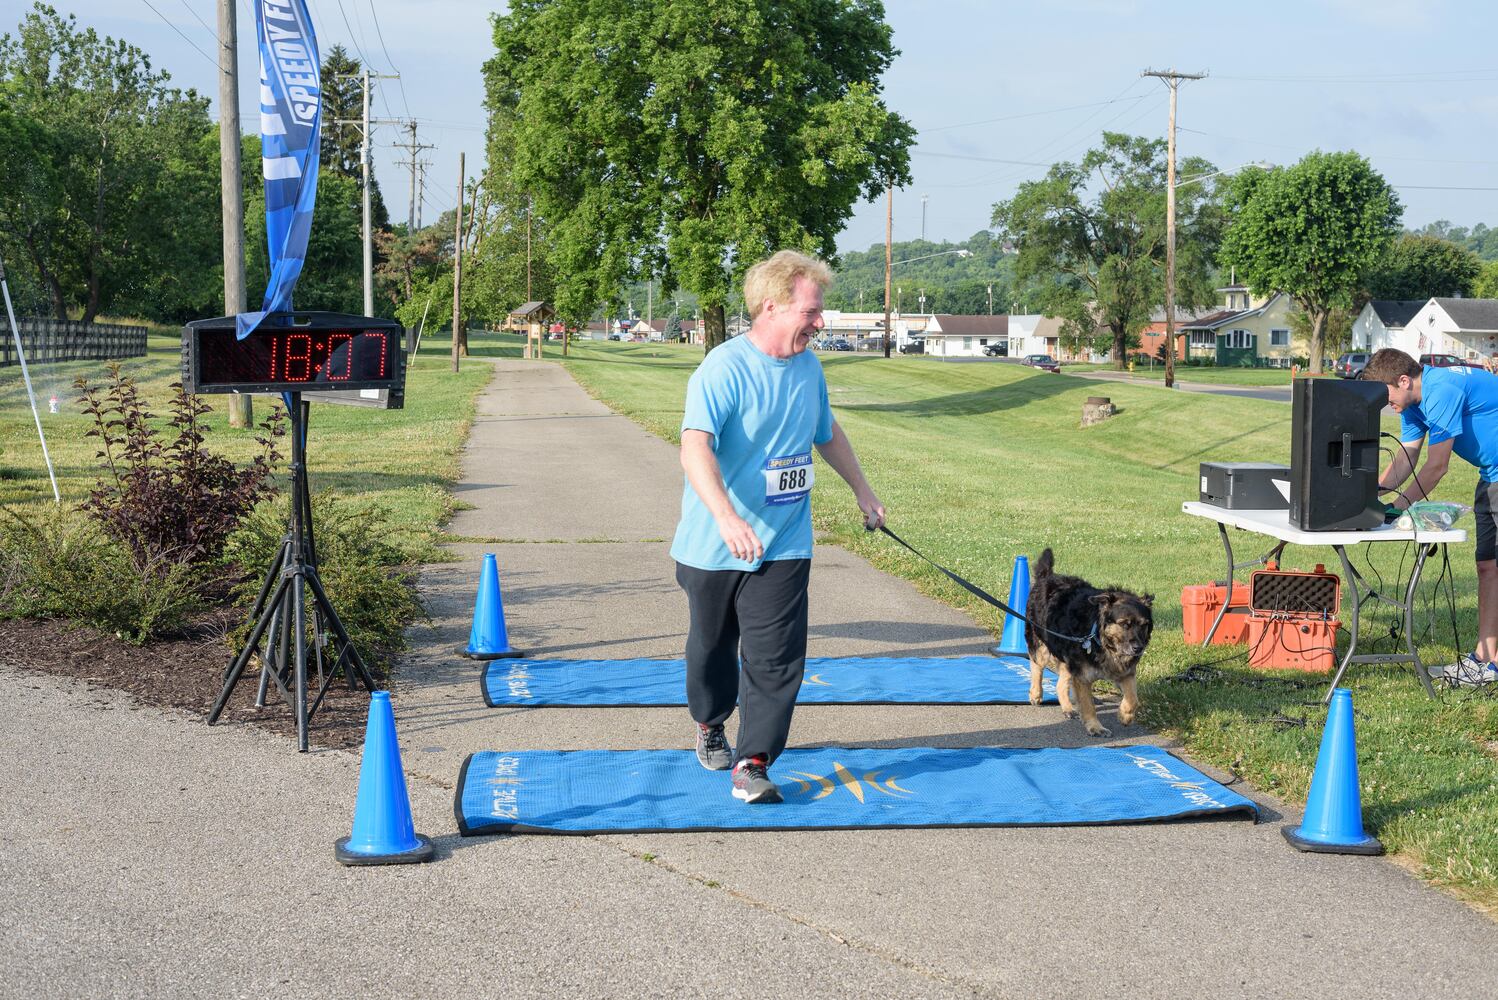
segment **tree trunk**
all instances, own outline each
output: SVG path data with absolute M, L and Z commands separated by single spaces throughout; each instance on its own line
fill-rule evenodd
M 91 267 L 91 271 L 88 281 L 88 292 L 85 307 L 81 320 L 84 324 L 93 322 L 99 310 L 100 304 L 100 279 L 95 268 Z
M 1116 324 L 1110 327 L 1113 339 L 1113 345 L 1112 349 L 1114 366 L 1116 370 L 1122 371 L 1126 369 L 1127 357 L 1127 328 L 1120 324 Z
M 710 352 L 713 348 L 720 345 L 726 341 L 726 328 L 725 307 L 721 304 L 705 306 L 703 313 L 705 334 L 704 353 Z
M 1324 309 L 1310 310 L 1311 327 L 1308 344 L 1309 356 L 1309 375 L 1321 375 L 1323 368 L 1324 330 L 1328 310 Z

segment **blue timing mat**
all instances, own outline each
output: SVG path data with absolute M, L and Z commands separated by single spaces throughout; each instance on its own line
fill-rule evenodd
M 798 704 L 1028 704 L 1030 662 L 1023 657 L 986 655 L 954 658 L 809 658 Z M 480 679 L 485 701 L 491 707 L 540 706 L 636 707 L 685 705 L 685 662 L 671 659 L 586 660 L 513 659 L 490 661 Z M 1055 675 L 1046 672 L 1043 681 L 1043 699 L 1048 703 L 1056 702 Z
M 786 751 L 769 771 L 784 793 L 784 803 L 747 806 L 732 797 L 729 773 L 702 769 L 691 750 L 480 752 L 467 757 L 454 796 L 457 821 L 463 836 L 519 832 L 573 834 L 624 832 L 1117 824 L 1208 815 L 1258 816 L 1256 806 L 1157 747 L 1056 749 L 821 748 Z

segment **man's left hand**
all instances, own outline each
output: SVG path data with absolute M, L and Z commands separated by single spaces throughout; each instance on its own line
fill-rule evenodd
M 879 498 L 871 493 L 865 497 L 858 498 L 858 504 L 863 515 L 866 529 L 872 531 L 877 530 L 885 525 L 885 509 Z

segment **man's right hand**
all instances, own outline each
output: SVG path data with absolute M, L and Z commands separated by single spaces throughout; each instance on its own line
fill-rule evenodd
M 732 554 L 737 558 L 749 562 L 756 562 L 762 558 L 764 549 L 762 544 L 751 526 L 735 513 L 725 515 L 716 520 L 722 538 Z

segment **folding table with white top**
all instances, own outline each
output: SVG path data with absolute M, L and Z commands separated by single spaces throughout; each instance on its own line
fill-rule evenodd
M 1191 500 L 1182 504 L 1183 513 L 1217 522 L 1227 561 L 1229 599 L 1235 573 L 1246 567 L 1262 565 L 1277 557 L 1288 544 L 1330 546 L 1341 560 L 1352 601 L 1352 614 L 1348 647 L 1323 700 L 1327 702 L 1351 663 L 1409 663 L 1427 692 L 1433 699 L 1436 694 L 1415 645 L 1413 622 L 1415 599 L 1425 560 L 1441 546 L 1467 541 L 1466 531 L 1459 529 L 1436 531 L 1396 528 L 1388 525 L 1364 530 L 1330 531 L 1307 531 L 1290 525 L 1287 509 L 1265 510 L 1226 509 Z M 1402 602 L 1369 585 L 1353 566 L 1344 549 L 1366 542 L 1416 542 L 1416 554 Z M 1406 653 L 1356 655 L 1361 605 L 1370 599 L 1401 609 Z M 1279 544 L 1259 559 L 1235 564 L 1228 526 L 1277 539 Z M 1209 644 L 1229 607 L 1225 599 L 1202 644 Z

